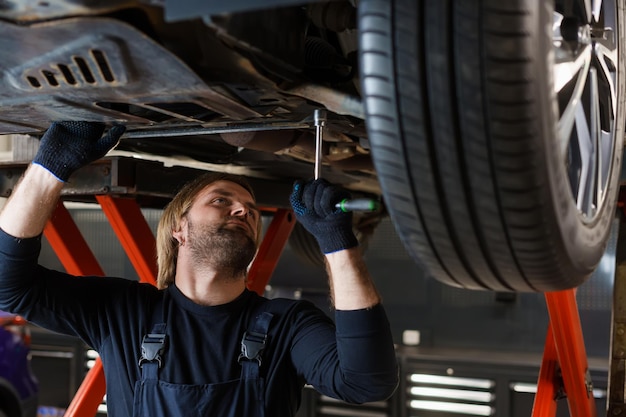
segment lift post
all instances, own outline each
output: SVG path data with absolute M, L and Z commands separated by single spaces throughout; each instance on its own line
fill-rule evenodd
M 545 293 L 550 321 L 544 349 L 544 354 L 537 386 L 537 392 L 533 409 L 533 417 L 555 417 L 557 408 L 557 402 L 562 395 L 566 395 L 571 417 L 596 417 L 596 409 L 589 369 L 575 293 L 575 289 Z
M 156 285 L 157 272 L 155 239 L 138 203 L 133 198 L 122 198 L 99 194 L 96 198 L 108 220 L 130 261 L 137 273 L 140 281 Z
M 276 266 L 295 224 L 295 219 L 291 210 L 285 209 L 277 209 L 274 214 L 272 221 L 265 234 L 254 261 L 251 266 L 248 275 L 247 287 L 258 294 L 262 295 Z
M 538 379 L 537 392 L 535 396 L 532 417 L 552 417 L 556 416 L 557 408 L 557 400 L 561 397 L 562 384 L 558 375 L 559 369 L 559 365 L 555 342 L 551 326 L 549 325 L 546 337 L 543 358 Z
M 104 273 L 97 260 L 65 206 L 60 201 L 44 230 L 44 235 L 57 255 L 60 261 L 68 273 L 76 275 L 88 275 L 103 276 Z M 104 396 L 106 389 L 104 374 L 101 362 L 98 357 L 94 365 L 86 375 L 73 400 L 64 414 L 69 417 L 76 416 L 94 416 Z

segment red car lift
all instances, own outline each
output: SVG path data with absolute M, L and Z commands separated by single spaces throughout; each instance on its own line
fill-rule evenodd
M 546 293 L 545 296 L 550 320 L 538 382 L 532 417 L 556 417 L 557 402 L 562 395 L 566 395 L 571 417 L 596 417 L 595 399 L 593 395 L 582 331 L 575 295 L 575 289 L 563 291 Z
M 76 275 L 94 275 L 103 276 L 104 272 L 83 237 L 68 211 L 60 201 L 56 208 L 44 231 L 45 236 L 68 273 Z M 66 411 L 66 416 L 95 416 L 98 406 L 102 401 L 106 390 L 105 381 L 102 365 L 99 358 L 86 376 Z
M 156 283 L 156 262 L 155 239 L 136 201 L 129 198 L 121 198 L 101 195 L 97 199 L 142 282 Z M 79 275 L 105 275 L 63 203 L 60 202 L 43 232 L 68 273 Z M 289 209 L 274 209 L 273 219 L 265 235 L 249 272 L 248 287 L 259 294 L 263 294 L 289 236 L 295 224 L 295 218 Z M 96 359 L 95 364 L 86 376 L 65 414 L 68 417 L 90 417 L 95 415 L 106 391 L 104 373 L 100 359 Z
M 571 417 L 593 417 L 597 413 L 584 343 L 574 290 L 545 294 L 550 321 L 538 383 L 533 412 L 533 417 L 554 417 L 556 413 L 556 401 L 566 395 Z M 608 376 L 607 407 L 601 412 L 608 417 L 626 416 L 626 233 L 625 224 L 622 218 L 617 236 L 613 290 L 611 341 Z M 626 192 L 621 191 L 618 205 L 623 211 Z

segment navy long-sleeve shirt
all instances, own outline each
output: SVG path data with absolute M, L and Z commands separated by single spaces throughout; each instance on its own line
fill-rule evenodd
M 165 290 L 159 290 L 153 286 L 120 278 L 78 277 L 44 268 L 37 261 L 41 246 L 40 238 L 17 239 L 0 230 L 0 309 L 21 315 L 33 323 L 56 332 L 77 336 L 100 353 L 107 382 L 107 403 L 109 414 L 114 417 L 132 415 L 134 384 L 142 375 L 138 364 L 143 336 L 151 330 L 153 306 L 163 298 L 169 339 L 159 379 L 178 384 L 211 384 L 240 378 L 241 366 L 237 361 L 242 335 L 251 324 L 251 317 L 263 303 L 262 308 L 274 314 L 268 335 L 268 343 L 264 351 L 261 374 L 266 380 L 266 405 L 268 416 L 293 416 L 300 402 L 301 390 L 305 383 L 310 384 L 323 394 L 349 402 L 360 403 L 385 399 L 393 393 L 398 381 L 397 365 L 389 324 L 382 305 L 355 311 L 336 311 L 334 324 L 323 312 L 307 301 L 285 300 L 269 300 L 247 290 L 231 303 L 215 306 L 201 306 L 186 298 L 174 285 Z

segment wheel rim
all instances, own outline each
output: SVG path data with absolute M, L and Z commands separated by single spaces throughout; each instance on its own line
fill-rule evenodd
M 618 47 L 617 12 L 616 0 L 606 1 L 566 1 L 564 5 L 557 6 L 554 14 L 553 35 L 553 50 L 555 59 L 554 76 L 554 86 L 558 99 L 559 108 L 558 139 L 570 182 L 573 198 L 584 223 L 594 223 L 607 201 L 607 194 L 615 154 L 616 132 Z

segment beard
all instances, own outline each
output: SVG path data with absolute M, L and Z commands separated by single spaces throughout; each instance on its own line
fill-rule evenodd
M 190 220 L 188 223 L 188 239 L 187 243 L 195 262 L 200 265 L 209 265 L 216 269 L 223 269 L 232 271 L 233 278 L 239 279 L 242 275 L 245 276 L 247 268 L 254 257 L 256 252 L 256 245 L 252 237 L 247 233 L 239 228 L 227 228 L 225 224 L 219 225 L 202 224 L 200 225 L 192 224 Z

